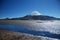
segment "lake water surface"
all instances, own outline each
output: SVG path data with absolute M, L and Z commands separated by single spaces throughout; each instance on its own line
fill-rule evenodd
M 16 32 L 22 32 L 22 33 L 32 34 L 32 35 L 36 35 L 36 36 L 45 36 L 45 37 L 56 38 L 60 39 L 60 25 L 59 22 L 55 21 L 55 22 L 48 21 L 48 22 L 45 21 L 45 22 L 43 21 L 42 23 L 41 21 L 36 21 L 35 25 L 37 25 L 37 26 L 35 26 L 32 24 L 32 27 L 34 26 L 36 28 L 32 28 L 33 30 L 31 30 L 31 28 L 28 27 L 27 29 L 26 26 L 20 26 L 20 25 L 19 26 L 16 26 L 16 25 L 11 25 L 11 24 L 0 24 L 0 30 L 4 30 L 5 29 L 5 30 L 16 31 Z M 46 29 L 50 29 L 46 31 Z M 56 31 L 56 33 L 54 31 Z M 39 25 L 41 25 L 39 26 Z M 51 31 L 53 31 L 51 32 Z M 38 24 L 38 25 L 37 24 Z M 43 25 L 44 24 L 44 25 Z M 45 28 L 44 28 L 45 27 Z M 40 29 L 39 28 L 40 28 Z M 35 30 L 36 29 L 36 30 Z

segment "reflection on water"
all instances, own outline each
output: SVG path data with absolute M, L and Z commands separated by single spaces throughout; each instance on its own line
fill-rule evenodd
M 5 30 L 9 30 L 19 32 L 31 34 L 39 36 L 44 36 L 54 38 L 58 38 L 59 39 L 60 38 L 60 34 L 55 34 L 45 31 L 39 31 L 33 30 L 29 30 L 22 26 L 20 27 L 21 26 L 16 26 L 7 24 L 5 25 L 0 25 L 0 30 L 5 29 Z

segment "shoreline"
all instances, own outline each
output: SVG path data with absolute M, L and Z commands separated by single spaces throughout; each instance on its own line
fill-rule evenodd
M 15 40 L 60 40 L 58 39 L 50 38 L 46 37 L 38 36 L 40 37 L 36 36 L 35 36 L 28 34 L 17 32 L 10 31 L 6 30 L 0 30 L 0 40 L 2 39 L 3 40 L 12 40 L 10 39 Z

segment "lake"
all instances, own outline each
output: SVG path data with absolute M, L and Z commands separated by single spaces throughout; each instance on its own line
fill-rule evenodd
M 7 24 L 1 24 L 0 22 L 0 30 L 8 30 L 12 31 L 25 33 L 34 35 L 39 36 L 43 36 L 47 37 L 60 39 L 60 21 L 38 21 L 40 20 L 36 21 L 37 20 L 33 21 L 29 20 L 31 21 L 15 21 L 11 23 Z M 16 25 L 15 26 L 15 24 L 16 24 Z

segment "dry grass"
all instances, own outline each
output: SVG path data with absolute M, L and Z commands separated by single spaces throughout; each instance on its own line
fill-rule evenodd
M 0 40 L 42 40 L 40 38 L 27 35 L 26 33 L 26 35 L 23 33 L 15 32 L 4 30 L 0 30 Z

